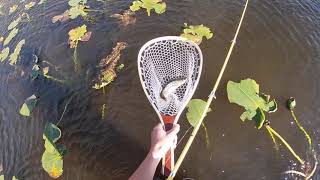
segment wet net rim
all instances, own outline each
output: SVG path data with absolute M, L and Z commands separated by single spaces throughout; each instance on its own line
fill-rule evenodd
M 145 94 L 148 100 L 157 114 L 162 123 L 163 123 L 162 118 L 162 117 L 159 110 L 158 109 L 152 101 L 146 87 L 144 83 L 145 81 L 142 75 L 142 70 L 140 60 L 141 62 L 143 52 L 151 45 L 157 42 L 162 41 L 172 40 L 181 41 L 185 43 L 187 43 L 195 47 L 197 50 L 199 54 L 200 60 L 199 59 L 200 62 L 198 74 L 194 86 L 190 95 L 183 104 L 181 109 L 178 111 L 174 121 L 174 125 L 178 120 L 180 116 L 187 104 L 188 104 L 194 93 L 197 88 L 198 83 L 201 76 L 203 63 L 203 57 L 202 52 L 200 48 L 197 44 L 192 41 L 188 40 L 185 38 L 178 36 L 162 36 L 164 37 L 159 37 L 151 40 L 144 44 L 140 49 L 138 55 L 137 62 L 139 78 Z

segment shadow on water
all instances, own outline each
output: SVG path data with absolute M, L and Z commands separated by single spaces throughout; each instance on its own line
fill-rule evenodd
M 126 179 L 135 169 L 147 153 L 151 129 L 159 120 L 144 95 L 137 73 L 136 59 L 139 48 L 147 41 L 159 36 L 180 34 L 183 23 L 206 25 L 214 30 L 214 38 L 201 44 L 204 57 L 204 70 L 194 98 L 206 98 L 217 75 L 232 38 L 242 10 L 243 1 L 207 0 L 195 0 L 167 1 L 167 13 L 149 17 L 143 12 L 137 13 L 137 23 L 126 27 L 121 27 L 115 19 L 110 18 L 110 14 L 122 12 L 128 8 L 130 2 L 122 0 L 103 3 L 89 0 L 90 8 L 107 10 L 107 13 L 90 13 L 95 22 L 84 21 L 80 18 L 62 23 L 51 23 L 52 17 L 65 11 L 68 6 L 66 1 L 53 0 L 29 10 L 32 21 L 19 25 L 20 32 L 10 44 L 10 48 L 25 37 L 26 44 L 16 69 L 6 63 L 0 65 L 0 157 L 5 175 L 11 176 L 15 175 L 21 179 L 50 179 L 41 166 L 41 156 L 44 150 L 42 135 L 46 122 L 58 123 L 68 101 L 72 98 L 59 125 L 62 131 L 61 143 L 67 146 L 68 151 L 64 158 L 64 172 L 60 179 Z M 278 100 L 279 104 L 278 112 L 270 117 L 273 125 L 294 147 L 305 159 L 307 146 L 297 127 L 291 123 L 292 119 L 284 104 L 288 97 L 295 96 L 298 102 L 297 116 L 311 133 L 317 151 L 319 150 L 320 116 L 320 103 L 317 99 L 320 88 L 319 78 L 320 38 L 320 4 L 316 1 L 286 1 L 252 0 L 249 4 L 248 11 L 234 52 L 212 106 L 213 112 L 209 113 L 205 121 L 210 140 L 211 148 L 206 148 L 204 131 L 200 131 L 178 174 L 178 179 L 185 177 L 208 180 L 217 179 L 293 179 L 289 177 L 282 177 L 281 173 L 293 166 L 293 158 L 281 145 L 279 153 L 275 151 L 267 132 L 257 131 L 250 123 L 242 124 L 239 119 L 241 109 L 227 102 L 226 88 L 227 80 L 237 81 L 249 77 L 257 80 L 262 90 Z M 100 59 L 107 56 L 118 41 L 124 41 L 130 45 L 123 52 L 120 62 L 125 64 L 124 70 L 120 72 L 117 79 L 106 89 L 106 93 L 92 89 L 92 80 L 96 73 L 96 67 Z M 78 54 L 81 70 L 80 74 L 73 73 L 72 50 L 67 46 L 68 30 L 86 23 L 88 28 L 93 34 L 89 42 L 79 44 Z M 38 54 L 40 61 L 49 61 L 52 76 L 69 80 L 64 84 L 42 78 L 32 81 L 29 75 L 33 64 L 33 54 Z M 35 93 L 40 99 L 30 119 L 19 115 L 19 109 L 25 99 Z M 9 16 L 0 18 L 0 33 L 7 36 L 7 25 L 23 11 L 20 7 L 17 12 Z M 189 127 L 185 121 L 186 117 L 182 116 L 180 120 L 182 135 Z M 177 148 L 176 153 L 180 153 L 186 141 L 186 137 Z M 106 104 L 105 118 L 101 119 L 101 107 Z M 3 1 L 6 7 L 14 4 L 14 1 Z

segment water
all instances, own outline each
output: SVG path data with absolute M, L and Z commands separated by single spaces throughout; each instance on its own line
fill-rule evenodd
M 124 11 L 131 3 L 124 0 L 102 2 L 88 1 L 92 9 L 108 10 L 108 13 L 89 13 L 95 19 L 94 23 L 78 19 L 61 23 L 51 24 L 52 17 L 65 11 L 68 7 L 66 1 L 50 0 L 44 5 L 38 5 L 29 11 L 32 21 L 19 26 L 20 32 L 10 44 L 10 48 L 23 38 L 27 39 L 17 70 L 6 64 L 0 63 L 0 138 L 1 146 L 0 150 L 4 173 L 9 176 L 15 175 L 20 179 L 50 179 L 41 167 L 41 156 L 44 151 L 42 133 L 46 122 L 58 122 L 68 100 L 72 99 L 59 126 L 63 129 L 61 142 L 67 146 L 68 153 L 64 158 L 64 172 L 60 179 L 126 179 L 135 169 L 148 151 L 151 128 L 159 121 L 144 95 L 137 73 L 136 59 L 139 48 L 150 39 L 166 35 L 179 35 L 184 22 L 191 24 L 203 24 L 214 30 L 214 38 L 201 44 L 204 57 L 204 70 L 194 98 L 206 98 L 210 91 L 217 76 L 232 39 L 245 1 L 205 0 L 184 0 L 167 2 L 167 13 L 149 17 L 143 12 L 138 13 L 136 24 L 123 28 L 109 15 Z M 285 100 L 291 96 L 296 97 L 298 104 L 296 114 L 313 138 L 316 150 L 319 151 L 320 115 L 320 104 L 318 100 L 320 67 L 320 3 L 315 0 L 304 1 L 252 0 L 249 4 L 247 13 L 234 51 L 212 106 L 213 110 L 205 120 L 211 147 L 206 147 L 204 130 L 200 131 L 179 172 L 177 179 L 185 177 L 204 180 L 219 179 L 294 179 L 290 177 L 285 177 L 280 174 L 293 166 L 293 158 L 284 147 L 280 146 L 280 152 L 276 152 L 270 139 L 264 130 L 256 130 L 253 123 L 242 123 L 239 118 L 242 109 L 228 102 L 226 92 L 226 84 L 228 80 L 238 81 L 248 77 L 255 79 L 260 85 L 262 91 L 270 94 L 278 100 L 279 108 L 277 113 L 270 115 L 272 126 L 286 138 L 300 155 L 305 159 L 307 146 L 300 131 L 292 122 L 290 114 L 285 107 Z M 128 42 L 129 46 L 123 53 L 120 62 L 126 66 L 115 81 L 106 90 L 106 94 L 92 89 L 92 82 L 99 60 L 109 54 L 112 48 L 118 41 Z M 90 41 L 79 45 L 78 54 L 82 70 L 79 74 L 73 73 L 72 50 L 68 48 L 67 39 L 69 30 L 84 23 L 87 24 L 89 30 L 94 33 Z M 27 74 L 32 69 L 32 54 L 37 54 L 40 60 L 45 60 L 55 65 L 59 69 L 50 71 L 53 76 L 61 78 L 68 77 L 72 80 L 66 85 L 41 78 L 33 82 Z M 21 117 L 18 112 L 23 100 L 34 94 L 41 96 L 32 118 Z M 0 18 L 0 33 L 7 36 L 7 25 L 23 11 L 21 5 L 13 15 Z M 179 137 L 189 128 L 184 115 L 179 122 L 182 126 Z M 2 0 L 0 4 L 5 4 L 5 10 L 15 2 Z M 176 154 L 180 153 L 187 139 L 186 137 L 176 150 Z M 106 103 L 105 117 L 101 120 L 101 106 Z M 21 77 L 21 69 L 26 73 Z

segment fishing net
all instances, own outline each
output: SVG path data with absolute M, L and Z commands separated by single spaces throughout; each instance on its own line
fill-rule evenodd
M 174 116 L 179 115 L 193 95 L 200 77 L 202 66 L 202 54 L 200 49 L 196 44 L 181 37 L 169 36 L 154 39 L 145 44 L 140 50 L 138 58 L 138 66 L 140 79 L 144 90 L 150 102 L 156 110 L 158 114 L 169 116 Z M 171 94 L 169 94 L 168 99 L 164 99 L 161 97 L 161 93 L 166 86 L 171 82 L 175 81 L 178 79 L 186 79 L 185 83 L 180 86 Z

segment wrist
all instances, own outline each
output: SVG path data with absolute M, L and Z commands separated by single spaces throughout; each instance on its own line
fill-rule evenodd
M 151 159 L 156 161 L 160 161 L 161 159 L 161 157 L 157 157 L 156 155 L 156 151 L 155 153 L 154 149 L 150 149 L 147 155 L 147 157 Z

